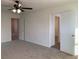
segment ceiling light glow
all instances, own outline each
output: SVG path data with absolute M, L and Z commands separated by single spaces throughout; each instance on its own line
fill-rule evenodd
M 21 13 L 21 10 L 19 9 L 17 9 L 17 13 Z
M 16 9 L 11 10 L 15 13 L 16 13 Z
M 21 7 L 21 4 L 17 5 L 20 7 Z

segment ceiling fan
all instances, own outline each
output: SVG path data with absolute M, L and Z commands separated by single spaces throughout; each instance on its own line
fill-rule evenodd
M 8 9 L 11 10 L 13 11 L 11 12 L 18 13 L 24 12 L 24 9 L 32 10 L 34 8 L 30 8 L 22 7 L 22 4 L 17 0 L 13 2 L 15 2 L 15 4 L 14 4 L 12 9 Z

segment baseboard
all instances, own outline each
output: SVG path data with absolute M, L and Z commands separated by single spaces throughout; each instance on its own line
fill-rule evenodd
M 25 41 L 35 44 L 42 46 L 49 48 L 51 47 L 48 46 L 43 44 L 37 43 L 32 41 L 24 40 Z
M 11 40 L 7 41 L 1 42 L 1 44 L 4 43 L 11 42 Z
M 50 47 L 53 48 L 54 48 L 60 51 L 61 52 L 71 56 L 75 56 L 75 55 L 62 51 L 61 50 L 56 48 L 53 46 Z
M 61 52 L 71 56 L 75 56 L 75 55 L 65 52 L 60 50 Z

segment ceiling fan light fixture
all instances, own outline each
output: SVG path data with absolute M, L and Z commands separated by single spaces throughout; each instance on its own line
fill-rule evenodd
M 13 9 L 12 12 L 16 13 L 16 9 Z
M 17 5 L 20 7 L 21 7 L 21 4 Z
M 14 13 L 16 13 L 21 14 L 19 13 L 24 12 L 24 9 L 31 10 L 32 10 L 32 8 L 26 7 L 22 7 L 22 4 L 18 1 L 20 0 L 15 0 L 15 3 L 11 9 L 8 10 L 10 10 Z
M 21 13 L 21 10 L 19 9 L 17 9 L 17 13 Z

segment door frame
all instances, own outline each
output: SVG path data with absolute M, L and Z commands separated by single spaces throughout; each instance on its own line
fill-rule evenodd
M 49 26 L 49 47 L 51 47 L 55 45 L 55 16 L 59 16 L 60 18 L 60 23 L 59 21 L 60 27 L 60 31 L 61 29 L 61 15 L 58 13 L 54 13 L 56 14 L 52 14 L 50 15 Z M 60 40 L 60 51 L 61 49 L 61 30 L 60 33 L 60 38 L 59 36 Z

